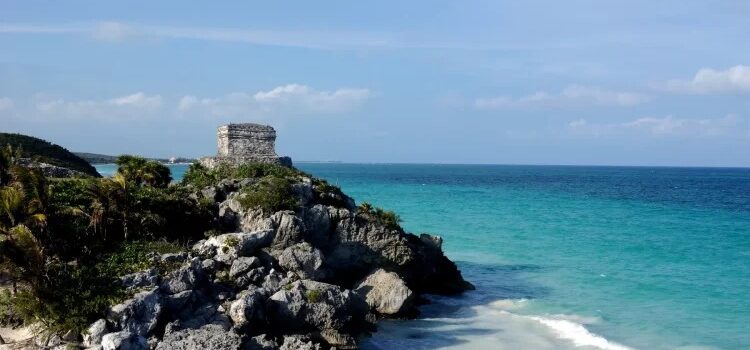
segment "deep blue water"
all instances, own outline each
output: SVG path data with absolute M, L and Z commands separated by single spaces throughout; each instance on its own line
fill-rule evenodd
M 336 184 L 359 201 L 366 201 L 399 212 L 408 231 L 442 234 L 447 255 L 457 261 L 466 278 L 475 284 L 478 290 L 456 298 L 437 298 L 425 308 L 420 320 L 385 322 L 366 347 L 374 349 L 567 349 L 750 349 L 750 169 L 621 167 L 438 165 L 390 165 L 303 163 L 296 166 Z

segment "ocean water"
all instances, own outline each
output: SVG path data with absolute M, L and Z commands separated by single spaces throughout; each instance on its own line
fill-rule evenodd
M 477 290 L 458 297 L 433 297 L 418 320 L 381 322 L 379 331 L 364 342 L 366 349 L 676 349 L 750 349 L 750 169 L 621 167 L 436 165 L 386 165 L 302 163 L 297 167 L 337 184 L 359 202 L 366 201 L 400 213 L 405 228 L 414 233 L 427 232 L 443 235 L 446 254 L 458 264 L 466 278 L 477 286 Z

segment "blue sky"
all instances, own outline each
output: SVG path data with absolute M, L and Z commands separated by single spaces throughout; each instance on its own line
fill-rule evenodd
M 367 3 L 352 1 L 235 1 L 201 6 L 185 1 L 85 1 L 67 2 L 2 0 L 0 12 L 0 130 L 33 134 L 74 150 L 114 154 L 133 153 L 154 156 L 201 156 L 215 153 L 215 128 L 222 123 L 247 121 L 271 124 L 278 130 L 277 150 L 296 159 L 379 162 L 750 166 L 750 3 L 743 1 L 383 1 Z

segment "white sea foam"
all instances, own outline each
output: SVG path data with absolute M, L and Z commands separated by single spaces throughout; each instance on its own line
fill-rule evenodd
M 361 348 L 380 350 L 401 349 L 430 350 L 434 349 L 477 350 L 487 349 L 498 350 L 524 349 L 529 350 L 576 350 L 580 348 L 604 350 L 633 350 L 628 347 L 608 340 L 587 330 L 584 325 L 602 322 L 598 317 L 562 314 L 540 316 L 536 315 L 522 315 L 523 310 L 531 301 L 524 299 L 504 299 L 480 305 L 470 305 L 459 306 L 448 314 L 434 311 L 444 309 L 452 303 L 443 304 L 440 299 L 425 307 L 424 318 L 410 321 L 388 321 L 381 323 L 379 331 Z
M 527 316 L 536 321 L 537 321 L 553 330 L 560 338 L 571 340 L 577 346 L 592 346 L 604 350 L 632 350 L 631 348 L 608 340 L 603 337 L 596 335 L 587 330 L 583 325 L 566 319 L 555 319 L 536 316 Z

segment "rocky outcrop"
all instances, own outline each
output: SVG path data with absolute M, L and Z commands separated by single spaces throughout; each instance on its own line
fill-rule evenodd
M 254 183 L 254 179 L 224 180 L 213 186 L 195 190 L 195 198 L 213 201 L 217 220 L 225 232 L 195 243 L 189 252 L 154 256 L 160 268 L 171 267 L 166 272 L 154 268 L 121 277 L 121 282 L 134 296 L 111 308 L 107 318 L 94 323 L 85 336 L 87 346 L 129 349 L 139 349 L 145 344 L 152 349 L 355 349 L 357 337 L 374 330 L 374 324 L 378 317 L 409 317 L 415 314 L 415 299 L 422 293 L 454 294 L 471 288 L 454 265 L 442 252 L 442 238 L 430 235 L 413 235 L 378 216 L 377 212 L 356 210 L 351 198 L 301 175 L 292 185 L 300 204 L 297 209 L 270 212 L 255 208 L 244 208 L 237 199 L 242 188 Z
M 239 335 L 232 331 L 218 325 L 209 324 L 196 329 L 182 329 L 178 330 L 168 329 L 163 338 L 156 347 L 156 350 L 189 350 L 202 349 L 206 350 L 213 349 L 239 350 L 241 347 L 241 339 Z
M 386 271 L 382 269 L 378 269 L 355 286 L 355 293 L 363 297 L 371 308 L 378 313 L 384 315 L 396 315 L 403 314 L 411 309 L 413 305 L 414 294 L 408 287 L 404 281 L 395 273 Z
M 44 176 L 54 178 L 61 178 L 84 177 L 89 176 L 82 172 L 64 167 L 54 165 L 26 158 L 19 159 L 19 165 L 40 170 Z

